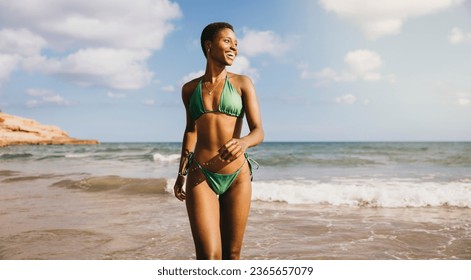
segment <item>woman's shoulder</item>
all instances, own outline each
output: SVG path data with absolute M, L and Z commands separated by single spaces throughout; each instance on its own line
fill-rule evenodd
M 252 83 L 252 81 L 250 77 L 245 75 L 238 74 L 230 72 L 228 72 L 228 78 L 232 83 L 232 81 L 236 81 L 240 83 L 245 83 L 249 82 Z
M 198 77 L 194 79 L 185 83 L 182 87 L 182 94 L 191 94 L 195 89 L 200 81 L 201 81 L 202 77 Z
M 242 75 L 234 73 L 228 72 L 228 78 L 233 86 L 241 90 L 239 91 L 241 92 L 243 92 L 254 89 L 253 88 L 253 83 L 250 77 L 245 75 Z
M 233 85 L 239 88 L 244 89 L 253 87 L 253 83 L 250 77 L 248 76 L 234 73 L 228 72 L 228 78 Z

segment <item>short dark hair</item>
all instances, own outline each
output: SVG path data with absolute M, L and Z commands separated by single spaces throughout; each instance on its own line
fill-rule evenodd
M 205 58 L 207 55 L 206 50 L 204 44 L 207 41 L 213 41 L 219 31 L 223 29 L 227 28 L 233 31 L 234 32 L 233 26 L 231 24 L 224 22 L 213 22 L 215 23 L 208 24 L 203 30 L 201 36 L 201 45 Z

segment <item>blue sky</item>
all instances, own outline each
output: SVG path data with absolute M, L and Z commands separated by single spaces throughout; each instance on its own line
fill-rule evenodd
M 180 89 L 184 81 L 202 74 L 205 62 L 199 43 L 200 31 L 211 21 L 228 21 L 234 26 L 239 42 L 239 55 L 230 71 L 248 75 L 253 79 L 260 102 L 267 141 L 471 141 L 471 0 L 328 0 L 312 1 L 304 0 L 238 1 L 231 4 L 215 0 L 195 1 L 138 0 L 126 1 L 102 0 L 87 1 L 71 0 L 0 0 L 0 107 L 4 112 L 38 120 L 43 123 L 57 125 L 74 137 L 100 140 L 104 142 L 129 141 L 138 142 L 181 141 L 185 121 Z

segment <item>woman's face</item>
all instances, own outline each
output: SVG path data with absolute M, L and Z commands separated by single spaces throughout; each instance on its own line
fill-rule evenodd
M 224 28 L 219 31 L 211 44 L 210 48 L 210 52 L 208 54 L 212 58 L 226 65 L 231 66 L 238 52 L 237 49 L 237 40 L 235 34 L 232 30 L 228 28 Z

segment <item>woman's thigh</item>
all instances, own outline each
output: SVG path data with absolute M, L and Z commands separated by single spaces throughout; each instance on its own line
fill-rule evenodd
M 237 178 L 227 192 L 220 196 L 221 229 L 223 252 L 223 258 L 227 258 L 231 259 L 239 257 L 250 209 L 252 189 L 250 171 L 246 162 Z
M 195 244 L 197 259 L 221 259 L 221 246 L 219 202 L 217 197 L 204 179 L 201 179 L 202 173 L 196 171 L 188 175 L 188 178 L 186 192 L 186 205 L 191 227 L 193 237 Z

